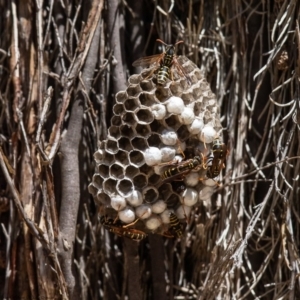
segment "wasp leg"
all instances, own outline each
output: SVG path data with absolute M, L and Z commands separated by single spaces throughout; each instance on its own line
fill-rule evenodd
M 161 235 L 168 238 L 174 238 L 175 236 L 168 231 L 166 231 L 161 234 L 159 235 Z
M 202 158 L 202 164 L 201 164 L 193 170 L 198 171 L 200 171 L 202 169 L 206 170 L 207 168 L 207 163 L 205 162 L 205 158 L 202 152 L 200 152 L 200 154 Z
M 168 162 L 160 163 L 154 166 L 164 166 L 173 165 L 177 165 L 180 161 L 177 159 L 173 159 L 173 160 Z
M 170 68 L 170 78 L 172 82 L 173 84 L 174 82 L 174 78 L 172 68 Z
M 193 84 L 192 83 L 191 77 L 187 74 L 186 73 L 183 68 L 178 61 L 176 57 L 174 57 L 173 60 L 173 66 L 174 64 L 180 76 L 185 77 L 189 85 Z
M 190 220 L 185 211 L 184 204 L 182 204 L 182 208 L 184 216 L 185 219 L 187 224 L 191 223 L 190 222 Z
M 146 80 L 152 76 L 153 76 L 153 74 L 157 71 L 159 67 L 154 67 L 150 72 L 144 79 L 143 77 L 143 81 Z
M 178 146 L 178 148 L 180 152 L 183 157 L 183 161 L 185 159 L 185 155 L 181 147 L 179 139 L 177 139 L 176 143 Z
M 134 225 L 135 224 L 141 219 L 139 218 L 136 219 L 136 220 L 126 225 L 123 225 L 122 228 L 127 228 Z
M 114 225 L 117 221 L 118 219 L 118 213 L 113 222 Z
M 118 214 L 119 216 L 120 206 L 118 206 L 117 214 L 113 222 L 113 224 L 117 224 L 116 223 L 119 217 Z
M 126 225 L 123 225 L 122 228 L 126 228 L 131 226 L 137 223 L 141 218 L 141 216 L 142 218 L 145 213 L 146 215 L 146 212 L 143 213 L 143 214 L 134 221 Z
M 182 174 L 182 177 L 177 178 L 172 181 L 184 181 L 185 175 L 186 174 Z M 189 172 L 188 170 L 187 173 Z
M 186 220 L 186 223 L 189 224 L 190 223 L 190 219 L 187 215 L 185 211 L 184 204 L 184 200 L 183 203 L 182 207 L 184 215 L 184 216 Z
M 205 139 L 203 136 L 203 133 L 201 133 L 201 137 L 203 137 L 203 142 L 205 149 L 207 149 Z

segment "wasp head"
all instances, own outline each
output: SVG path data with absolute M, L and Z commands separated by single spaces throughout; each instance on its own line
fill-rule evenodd
M 173 45 L 174 44 L 167 44 L 161 40 L 159 39 L 157 39 L 157 41 L 165 45 L 166 49 L 165 47 L 165 54 L 168 55 L 172 56 L 175 55 L 175 46 L 180 43 L 183 43 L 183 41 L 179 41 Z
M 173 56 L 175 53 L 175 46 L 171 44 L 172 45 L 167 45 L 165 51 L 166 54 L 169 55 Z

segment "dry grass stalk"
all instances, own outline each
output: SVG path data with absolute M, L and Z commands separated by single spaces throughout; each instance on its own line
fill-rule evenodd
M 295 0 L 242 2 L 238 0 L 222 1 L 144 1 L 144 6 L 135 6 L 135 1 L 50 1 L 16 2 L 0 1 L 1 14 L 0 67 L 0 154 L 1 174 L 0 206 L 1 222 L 0 245 L 0 277 L 2 298 L 12 298 L 21 295 L 25 298 L 51 297 L 57 299 L 75 299 L 79 295 L 84 299 L 124 299 L 127 294 L 132 299 L 232 299 L 296 299 L 300 297 L 299 266 L 299 174 L 300 170 L 299 99 L 300 54 L 299 3 Z M 158 37 L 167 42 L 185 41 L 179 49 L 202 69 L 219 101 L 225 138 L 230 150 L 217 192 L 210 201 L 201 202 L 194 212 L 181 242 L 158 238 L 143 242 L 139 245 L 125 242 L 109 234 L 98 225 L 96 208 L 87 190 L 93 172 L 92 155 L 97 147 L 98 138 L 105 139 L 115 93 L 124 87 L 133 59 L 158 52 L 154 42 Z

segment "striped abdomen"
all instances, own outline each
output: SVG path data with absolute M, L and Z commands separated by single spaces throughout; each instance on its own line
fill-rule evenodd
M 147 237 L 147 234 L 142 231 L 131 228 L 122 227 L 124 226 L 119 222 L 118 221 L 114 223 L 113 219 L 109 218 L 105 216 L 101 216 L 100 221 L 101 223 L 108 231 L 113 233 L 121 237 L 126 237 L 136 241 L 139 241 Z
M 160 64 L 160 69 L 159 67 L 157 79 L 158 84 L 164 84 L 166 81 L 170 76 L 170 68 L 172 67 L 174 55 L 174 46 L 169 47 L 171 48 L 166 49 L 166 53 L 163 59 Z
M 124 236 L 133 240 L 137 241 L 145 239 L 147 236 L 147 234 L 139 230 L 127 228 L 126 229 L 122 229 L 124 230 L 122 234 Z
M 179 238 L 182 237 L 183 234 L 181 224 L 179 221 L 179 220 L 175 214 L 174 213 L 170 213 L 170 227 L 173 232 L 174 232 L 175 236 Z
M 192 170 L 195 169 L 197 169 L 198 166 L 202 165 L 202 161 L 201 157 L 197 156 L 193 157 L 195 158 L 179 163 L 178 164 L 178 165 L 174 167 L 172 167 L 163 172 L 163 173 L 161 176 L 162 180 L 170 179 L 174 179 L 186 174 L 187 173 Z
M 157 80 L 158 84 L 164 84 L 169 77 L 170 75 L 170 69 L 169 67 L 164 65 L 165 66 L 161 66 L 158 71 Z
M 212 178 L 217 177 L 220 173 L 223 167 L 224 162 L 226 158 L 227 152 L 227 147 L 224 143 L 220 143 L 220 142 L 217 138 L 213 143 L 212 151 L 213 153 L 213 159 L 211 164 L 212 165 L 208 167 L 207 172 L 207 177 Z

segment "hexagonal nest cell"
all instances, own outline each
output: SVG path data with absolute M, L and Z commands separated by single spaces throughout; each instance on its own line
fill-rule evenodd
M 162 86 L 157 84 L 157 71 L 151 73 L 151 68 L 143 70 L 141 74 L 132 75 L 128 80 L 129 84 L 126 91 L 120 91 L 116 96 L 111 126 L 108 130 L 108 136 L 106 140 L 99 143 L 99 148 L 94 155 L 97 166 L 95 174 L 89 186 L 89 192 L 94 196 L 95 202 L 101 206 L 101 214 L 110 221 L 103 224 L 108 229 L 118 228 L 110 231 L 138 240 L 149 234 L 158 234 L 170 237 L 180 237 L 182 233 L 182 225 L 186 222 L 193 207 L 203 201 L 208 199 L 215 188 L 208 179 L 217 176 L 221 169 L 226 156 L 226 150 L 222 145 L 219 135 L 222 129 L 220 121 L 219 109 L 216 99 L 207 82 L 196 65 L 183 55 L 177 58 L 190 80 L 190 84 L 184 75 L 178 73 L 176 68 L 172 66 L 173 81 L 168 79 Z

